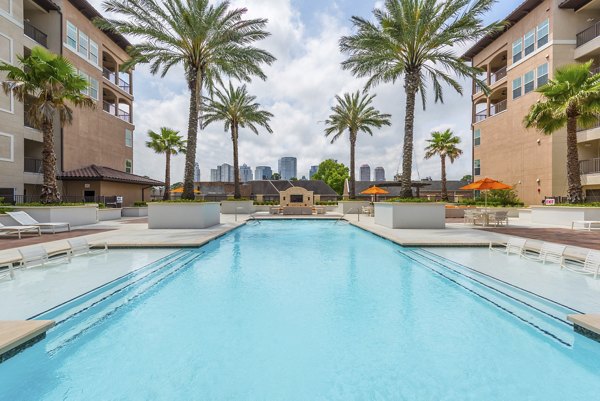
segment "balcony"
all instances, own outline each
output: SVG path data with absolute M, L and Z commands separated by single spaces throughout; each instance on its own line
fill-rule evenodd
M 38 159 L 26 157 L 24 159 L 24 172 L 31 173 L 43 173 L 42 160 Z
M 487 117 L 487 110 L 486 110 L 479 112 L 475 114 L 475 123 L 480 122 L 486 119 Z
M 47 48 L 48 47 L 47 40 L 47 34 L 43 32 L 37 28 L 27 21 L 24 21 L 24 32 L 26 36 L 27 36 L 39 44 Z
M 594 159 L 582 160 L 579 162 L 580 166 L 580 170 L 582 185 L 600 185 L 600 158 L 592 158 Z
M 116 84 L 116 73 L 104 67 L 103 66 L 102 72 L 103 70 L 103 77 L 113 84 Z
M 507 108 L 507 98 L 503 100 L 498 102 L 492 105 L 491 106 L 490 112 L 491 116 L 498 114 L 506 110 Z
M 119 108 L 117 113 L 117 117 L 124 121 L 131 123 L 131 118 L 130 113 Z
M 579 32 L 576 36 L 576 47 L 579 47 L 591 41 L 600 35 L 600 22 L 598 22 L 583 31 Z
M 499 69 L 495 72 L 491 74 L 490 79 L 490 85 L 492 85 L 497 82 L 501 80 L 507 76 L 507 67 L 505 66 Z
M 116 115 L 116 111 L 117 109 L 115 104 L 105 101 L 103 101 L 103 110 L 108 113 L 112 115 Z

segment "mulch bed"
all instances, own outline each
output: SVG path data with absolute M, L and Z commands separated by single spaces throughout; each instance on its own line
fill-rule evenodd
M 40 236 L 28 234 L 24 234 L 20 240 L 16 235 L 4 235 L 0 236 L 0 250 L 4 250 L 9 249 L 31 245 L 39 244 L 53 241 L 72 238 L 85 235 L 95 234 L 113 230 L 111 229 L 79 229 L 68 232 L 62 232 L 54 234 L 50 234 L 44 233 Z
M 497 228 L 478 228 L 482 230 L 511 236 L 515 236 L 567 245 L 600 250 L 600 231 L 587 231 L 556 228 L 529 228 L 507 227 L 501 227 Z

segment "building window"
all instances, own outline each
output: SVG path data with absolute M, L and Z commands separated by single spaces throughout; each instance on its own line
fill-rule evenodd
M 132 161 L 128 159 L 125 162 L 125 172 L 128 173 L 132 173 Z
M 97 80 L 91 77 L 89 79 L 89 96 L 95 100 L 99 99 L 98 95 L 99 89 L 99 84 Z
M 480 129 L 476 129 L 474 132 L 473 136 L 473 140 L 474 146 L 479 146 L 480 144 Z
M 535 49 L 535 29 L 534 29 L 529 32 L 525 34 L 524 44 L 525 48 L 524 50 L 525 56 L 526 56 L 532 53 Z
M 78 53 L 81 57 L 87 60 L 94 65 L 98 65 L 99 59 L 99 47 L 97 43 L 91 40 L 89 36 L 79 29 L 73 24 L 67 20 L 67 37 L 65 45 L 73 51 Z
M 519 77 L 515 79 L 514 78 L 512 85 L 513 99 L 515 99 L 519 98 L 522 94 L 522 79 L 523 78 Z
M 480 160 L 474 160 L 473 167 L 474 165 L 474 175 L 476 176 L 481 175 L 481 165 Z
M 85 58 L 88 58 L 89 42 L 89 38 L 86 34 L 81 31 L 79 31 L 79 47 L 78 47 L 80 55 L 81 55 Z
M 131 130 L 127 129 L 125 129 L 125 145 L 128 147 L 133 147 L 133 133 Z
M 548 19 L 538 25 L 537 30 L 537 44 L 538 48 L 543 46 L 548 43 L 549 31 L 549 21 Z
M 513 43 L 512 48 L 513 59 L 513 63 L 515 63 L 521 59 L 522 57 L 522 39 L 519 39 Z
M 526 94 L 533 91 L 535 86 L 534 80 L 535 76 L 533 69 L 532 71 L 527 72 L 524 77 L 524 93 Z
M 77 28 L 71 23 L 67 21 L 67 45 L 73 49 L 77 49 Z
M 88 81 L 88 86 L 84 89 L 81 92 L 81 93 L 89 96 L 90 95 L 89 86 L 89 79 L 90 79 L 89 75 L 82 71 L 79 71 L 79 75 L 87 81 Z
M 544 63 L 546 64 L 540 65 L 537 69 L 537 86 L 539 87 L 545 85 L 548 81 L 548 63 Z
M 93 63 L 93 64 L 98 65 L 98 46 L 94 41 L 90 40 L 89 60 Z

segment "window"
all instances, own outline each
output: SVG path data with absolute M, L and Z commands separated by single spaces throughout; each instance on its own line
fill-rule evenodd
M 475 176 L 481 175 L 481 167 L 480 160 L 474 160 L 473 166 L 474 168 L 474 175 L 477 175 Z
M 95 100 L 99 100 L 98 94 L 99 88 L 99 84 L 97 80 L 93 78 L 89 77 L 89 96 Z
M 479 146 L 480 144 L 480 130 L 478 129 L 477 128 L 474 132 L 473 137 L 473 142 L 474 146 Z
M 79 52 L 84 58 L 88 58 L 89 41 L 89 37 L 84 33 L 81 31 L 79 31 Z
M 535 75 L 533 70 L 528 72 L 527 72 L 524 77 L 524 93 L 526 94 L 534 90 L 535 85 L 534 81 Z
M 543 46 L 548 43 L 549 29 L 549 21 L 548 19 L 538 25 L 537 30 L 537 44 L 538 48 Z
M 67 21 L 67 45 L 72 48 L 75 49 L 77 48 L 77 28 L 71 23 Z
M 515 79 L 514 79 L 512 84 L 513 98 L 514 100 L 522 95 L 522 79 L 523 78 L 519 77 Z
M 79 75 L 83 78 L 89 83 L 89 75 L 83 72 L 84 71 L 79 71 Z M 80 92 L 82 93 L 89 96 L 89 84 L 88 87 L 87 87 L 83 90 Z
M 132 161 L 128 159 L 125 162 L 125 172 L 128 173 L 132 173 Z
M 539 87 L 545 85 L 548 81 L 548 63 L 544 63 L 546 64 L 540 65 L 537 69 L 537 86 Z
M 513 62 L 514 63 L 518 61 L 522 58 L 522 39 L 518 39 L 518 40 L 514 42 L 512 46 Z
M 133 147 L 133 134 L 131 130 L 127 129 L 125 129 L 125 145 L 128 147 Z
M 89 59 L 93 64 L 98 65 L 98 46 L 94 41 L 90 40 L 89 45 L 90 43 L 89 58 Z
M 535 29 L 534 29 L 529 32 L 525 34 L 524 44 L 525 48 L 525 56 L 526 56 L 532 53 L 535 49 Z
M 73 24 L 67 20 L 67 36 L 65 45 L 73 51 L 78 53 L 81 57 L 87 60 L 94 65 L 98 65 L 99 59 L 98 52 L 99 54 L 99 47 L 97 43 L 91 40 L 89 36 L 79 29 Z

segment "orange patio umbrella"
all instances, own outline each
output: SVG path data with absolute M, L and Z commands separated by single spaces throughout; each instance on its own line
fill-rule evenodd
M 180 187 L 170 190 L 171 193 L 183 193 L 183 187 Z M 194 190 L 194 193 L 198 194 L 201 192 L 198 190 Z
M 485 207 L 487 207 L 487 191 L 492 190 L 503 190 L 512 189 L 512 187 L 499 181 L 486 177 L 485 179 L 479 180 L 475 182 L 462 187 L 459 189 L 466 190 L 476 190 L 485 191 Z
M 382 188 L 378 187 L 374 185 L 374 186 L 371 187 L 361 192 L 360 194 L 368 195 L 372 195 L 376 198 L 377 195 L 385 195 L 390 193 L 386 190 Z

